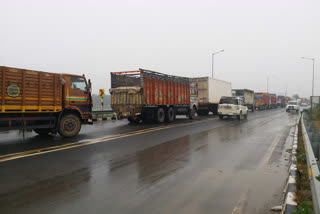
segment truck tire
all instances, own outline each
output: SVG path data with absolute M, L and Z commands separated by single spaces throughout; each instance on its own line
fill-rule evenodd
M 131 123 L 135 123 L 135 121 L 132 117 L 128 117 L 128 121 Z
M 33 129 L 33 131 L 39 135 L 48 135 L 51 131 L 51 129 L 47 128 L 42 128 L 38 129 Z
M 188 114 L 189 118 L 190 119 L 194 119 L 196 115 L 196 110 L 197 109 L 193 108 L 189 111 L 189 116 Z
M 166 115 L 166 116 L 165 120 L 168 122 L 173 122 L 175 119 L 175 113 L 173 108 L 171 107 L 167 110 Z
M 158 108 L 156 114 L 156 121 L 159 123 L 163 123 L 165 120 L 165 112 L 163 108 Z
M 76 136 L 79 132 L 81 128 L 81 122 L 79 117 L 74 114 L 65 114 L 61 119 L 59 124 L 58 131 L 61 136 L 66 137 L 72 137 Z
M 223 120 L 224 116 L 223 115 L 219 115 L 219 119 L 222 120 Z
M 242 113 L 241 111 L 239 115 L 237 115 L 237 119 L 240 120 L 242 119 Z
M 202 113 L 202 115 L 207 116 L 209 114 L 209 110 L 203 110 Z

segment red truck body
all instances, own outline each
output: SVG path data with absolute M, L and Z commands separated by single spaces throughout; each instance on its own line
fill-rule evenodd
M 196 87 L 193 87 L 188 78 L 169 75 L 143 69 L 136 70 L 138 71 L 114 72 L 111 73 L 111 89 L 110 89 L 112 104 L 112 108 L 118 117 L 128 117 L 130 122 L 134 121 L 137 122 L 142 119 L 152 118 L 158 121 L 162 122 L 162 114 L 166 114 L 169 121 L 173 120 L 172 114 L 177 115 L 189 114 L 193 108 L 197 110 L 197 94 Z
M 270 108 L 277 108 L 277 98 L 276 94 L 270 94 Z

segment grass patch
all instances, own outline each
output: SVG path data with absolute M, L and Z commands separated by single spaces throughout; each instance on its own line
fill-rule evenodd
M 306 156 L 303 139 L 302 136 L 302 132 L 301 119 L 298 126 L 298 144 L 296 157 L 297 159 L 297 171 L 296 175 L 297 189 L 297 196 L 296 201 L 300 207 L 303 206 L 306 211 L 305 207 L 307 204 L 308 210 L 307 214 L 311 209 L 313 212 L 312 196 L 309 179 L 307 162 L 306 161 Z

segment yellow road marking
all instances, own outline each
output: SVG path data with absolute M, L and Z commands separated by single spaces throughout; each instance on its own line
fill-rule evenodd
M 261 168 L 266 165 L 269 161 L 281 138 L 281 133 L 277 135 L 274 139 L 271 145 L 268 149 L 268 150 L 265 155 L 261 163 L 258 168 L 258 169 Z
M 232 214 L 241 214 L 245 205 L 245 203 L 247 200 L 247 198 L 248 192 L 246 192 L 242 194 L 240 198 L 232 212 Z
M 117 139 L 122 138 L 138 135 L 145 133 L 162 130 L 189 125 L 200 123 L 212 120 L 217 120 L 217 118 L 211 118 L 207 119 L 198 121 L 179 124 L 175 124 L 158 127 L 151 128 L 120 134 L 113 135 L 86 141 L 82 142 L 78 142 L 61 145 L 57 146 L 53 146 L 40 149 L 31 150 L 29 151 L 11 154 L 0 156 L 0 162 L 2 162 L 21 158 L 31 156 L 38 155 L 51 152 L 63 150 L 79 147 L 89 145 L 103 142 Z

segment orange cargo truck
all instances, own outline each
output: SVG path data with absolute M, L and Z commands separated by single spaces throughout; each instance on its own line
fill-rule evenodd
M 119 117 L 127 117 L 130 122 L 135 123 L 150 119 L 162 123 L 165 121 L 170 122 L 175 120 L 176 115 L 185 115 L 192 119 L 194 118 L 198 107 L 197 96 L 197 88 L 196 84 L 192 83 L 189 78 L 174 76 L 148 70 L 140 69 L 135 71 L 115 72 L 111 72 L 111 87 L 110 92 L 111 96 L 112 108 L 115 114 Z
M 29 70 L 0 66 L 0 130 L 32 130 L 41 135 L 45 135 L 50 133 L 55 134 L 58 132 L 61 136 L 68 137 L 72 137 L 78 134 L 81 128 L 81 124 L 87 123 L 91 123 L 92 100 L 91 95 L 91 82 L 87 83 L 85 76 L 51 73 Z

